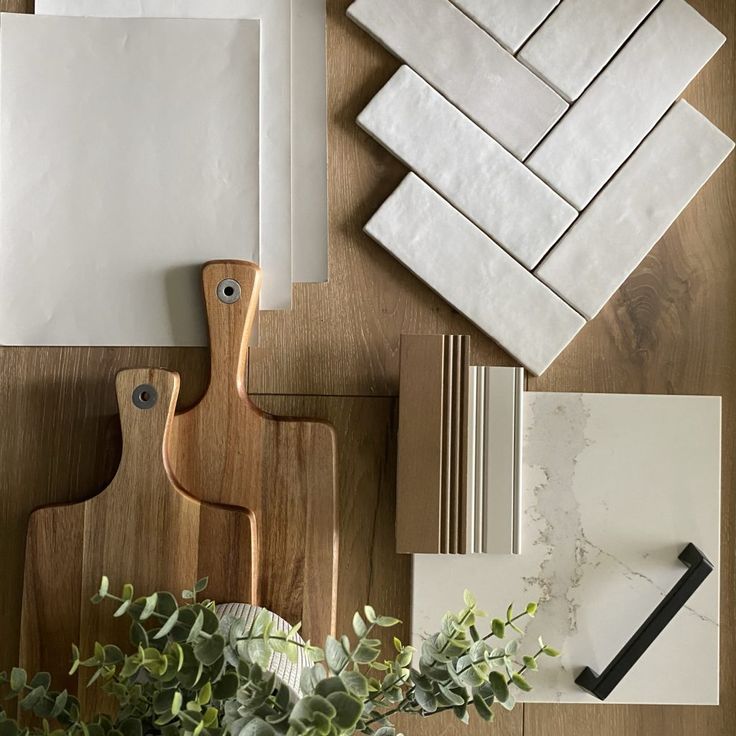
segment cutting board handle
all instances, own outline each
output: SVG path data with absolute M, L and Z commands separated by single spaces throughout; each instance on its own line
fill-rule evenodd
M 243 399 L 247 399 L 247 379 L 246 374 L 249 340 L 258 307 L 262 277 L 261 269 L 255 264 L 245 261 L 224 260 L 209 262 L 203 266 L 202 277 L 203 289 L 209 328 L 211 361 L 211 375 L 208 393 L 220 396 L 235 389 Z
M 179 391 L 179 377 L 177 373 L 160 369 L 141 368 L 120 371 L 116 377 L 116 391 L 119 408 L 123 442 L 122 456 L 116 478 L 135 477 L 133 465 L 146 464 L 149 472 L 168 480 L 164 449 L 173 418 Z M 167 482 L 161 484 L 165 489 Z

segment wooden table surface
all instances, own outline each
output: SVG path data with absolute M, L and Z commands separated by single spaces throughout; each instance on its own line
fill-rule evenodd
M 353 609 L 366 602 L 408 620 L 410 561 L 393 553 L 393 532 L 399 336 L 403 332 L 452 332 L 472 335 L 472 359 L 490 364 L 512 364 L 506 355 L 361 232 L 362 225 L 402 178 L 405 169 L 354 125 L 355 116 L 396 69 L 399 63 L 345 18 L 349 0 L 329 0 L 328 47 L 330 190 L 330 283 L 295 286 L 293 311 L 262 315 L 260 347 L 253 352 L 248 386 L 261 407 L 275 413 L 328 419 L 337 428 L 340 471 L 341 549 L 339 626 L 347 630 Z M 498 719 L 492 730 L 477 723 L 467 729 L 448 717 L 404 724 L 408 736 L 495 733 L 501 736 L 671 736 L 736 734 L 736 565 L 733 443 L 736 436 L 736 180 L 736 155 L 720 169 L 611 302 L 540 379 L 529 379 L 529 390 L 723 395 L 723 487 L 721 681 L 721 707 L 597 706 L 525 706 Z M 109 482 L 120 458 L 120 429 L 115 407 L 114 374 L 123 367 L 160 365 L 182 373 L 181 407 L 191 406 L 206 389 L 208 361 L 205 349 L 103 348 L 0 348 L 0 670 L 16 660 L 24 541 L 29 512 L 41 504 L 88 499 Z M 736 138 L 736 48 L 730 40 L 683 95 L 726 133 Z M 736 37 L 736 4 L 731 0 L 691 0 L 693 5 L 731 39 Z M 0 0 L 2 11 L 32 11 L 31 0 Z M 693 677 L 685 651 L 676 677 Z

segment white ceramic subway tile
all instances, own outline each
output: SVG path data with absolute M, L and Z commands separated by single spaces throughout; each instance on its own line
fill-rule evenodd
M 535 274 L 589 319 L 595 316 L 668 228 L 687 204 L 733 149 L 732 141 L 685 101 L 679 101 L 668 113 L 540 265 Z
M 565 0 L 545 22 L 526 44 L 517 57 L 538 74 L 569 101 L 576 100 L 660 0 Z
M 536 375 L 542 373 L 585 324 L 582 318 L 451 205 L 413 174 L 409 174 L 364 228 L 366 232 L 463 314 Z
M 511 600 L 518 611 L 529 601 L 541 601 L 536 617 L 523 623 L 526 633 L 519 656 L 534 653 L 539 635 L 563 653 L 559 660 L 547 660 L 532 676 L 533 692 L 516 692 L 520 700 L 539 702 L 598 703 L 573 681 L 586 664 L 600 673 L 686 571 L 676 557 L 689 541 L 698 546 L 714 565 L 714 570 L 610 696 L 609 703 L 717 704 L 719 695 L 719 581 L 721 466 L 720 398 L 709 397 L 566 394 L 527 392 L 524 397 L 524 503 L 522 548 L 520 555 L 413 556 L 412 641 L 421 647 L 422 636 L 434 630 L 445 611 L 462 606 L 464 588 L 471 588 L 489 615 L 501 615 Z M 688 666 L 700 675 L 691 679 L 671 676 L 682 665 L 682 651 L 688 651 Z
M 567 103 L 448 0 L 356 0 L 348 9 L 348 15 L 360 26 L 410 66 L 506 148 L 519 158 L 524 158 L 566 111 Z
M 527 161 L 529 167 L 578 209 L 584 208 L 654 126 L 685 87 L 724 42 L 725 37 L 683 0 L 663 0 L 621 51 L 591 85 Z
M 520 162 L 407 66 L 403 66 L 374 98 L 358 117 L 358 124 L 412 169 L 527 268 L 533 269 L 577 216 L 577 211 Z
M 451 0 L 506 48 L 514 54 L 554 8 L 559 4 L 560 0 Z

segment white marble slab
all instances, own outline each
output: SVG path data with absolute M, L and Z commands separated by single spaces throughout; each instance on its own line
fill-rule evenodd
M 733 150 L 734 143 L 688 103 L 680 100 L 669 112 L 536 270 L 536 275 L 588 319 L 594 317 L 642 260 L 700 188 Z
M 368 223 L 365 231 L 426 283 L 536 375 L 542 373 L 585 324 L 582 318 L 444 199 L 413 174 L 409 174 Z
M 530 393 L 525 394 L 524 483 L 524 529 L 521 555 L 414 556 L 413 599 L 414 644 L 420 643 L 423 632 L 434 630 L 446 610 L 460 610 L 464 588 L 473 590 L 481 608 L 494 616 L 503 616 L 509 601 L 519 610 L 529 601 L 540 600 L 536 618 L 528 622 L 526 640 L 519 654 L 534 651 L 538 635 L 563 652 L 561 659 L 544 659 L 538 672 L 528 673 L 534 691 L 517 695 L 527 702 L 597 703 L 596 699 L 573 684 L 584 665 L 600 672 L 686 571 L 676 557 L 689 541 L 699 546 L 716 568 L 606 701 L 612 703 L 718 704 L 719 688 L 720 415 L 720 399 L 713 397 L 642 396 Z M 692 676 L 678 677 L 684 666 Z
M 516 53 L 524 42 L 544 20 L 561 0 L 451 0 L 512 53 Z
M 348 9 L 349 17 L 410 66 L 482 128 L 518 158 L 524 159 L 567 109 L 567 103 L 448 0 L 355 0 Z
M 654 126 L 681 92 L 724 42 L 726 38 L 683 0 L 663 0 L 621 51 L 591 85 L 527 161 L 529 167 L 578 209 L 584 208 Z
M 414 171 L 527 268 L 532 270 L 577 216 L 577 211 L 560 197 L 553 190 L 407 66 L 402 66 L 357 118 L 359 125 Z
M 517 57 L 539 75 L 568 101 L 576 100 L 660 0 L 565 0 L 545 22 L 525 45 Z

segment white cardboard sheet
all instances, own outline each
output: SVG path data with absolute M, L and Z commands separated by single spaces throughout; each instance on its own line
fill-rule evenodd
M 261 308 L 279 308 L 290 304 L 290 281 L 303 282 L 325 282 L 328 276 L 326 72 L 325 42 L 326 0 L 36 0 L 36 13 L 63 15 L 157 17 L 257 18 L 262 20 L 263 53 L 262 58 L 262 187 L 262 202 L 265 213 L 262 229 L 264 280 Z M 283 246 L 290 225 L 291 270 L 287 288 L 286 257 Z M 291 170 L 287 175 L 285 156 L 289 150 L 288 136 L 291 140 Z M 286 109 L 284 93 L 291 89 L 291 107 Z M 286 192 L 287 178 L 291 188 L 290 199 Z M 291 66 L 288 70 L 289 37 Z M 278 267 L 278 277 L 272 273 Z
M 1 126 L 0 343 L 34 345 L 207 345 L 199 283 L 200 264 L 209 259 L 228 257 L 258 259 L 259 23 L 255 21 L 69 18 L 3 14 L 0 23 L 2 38 Z

